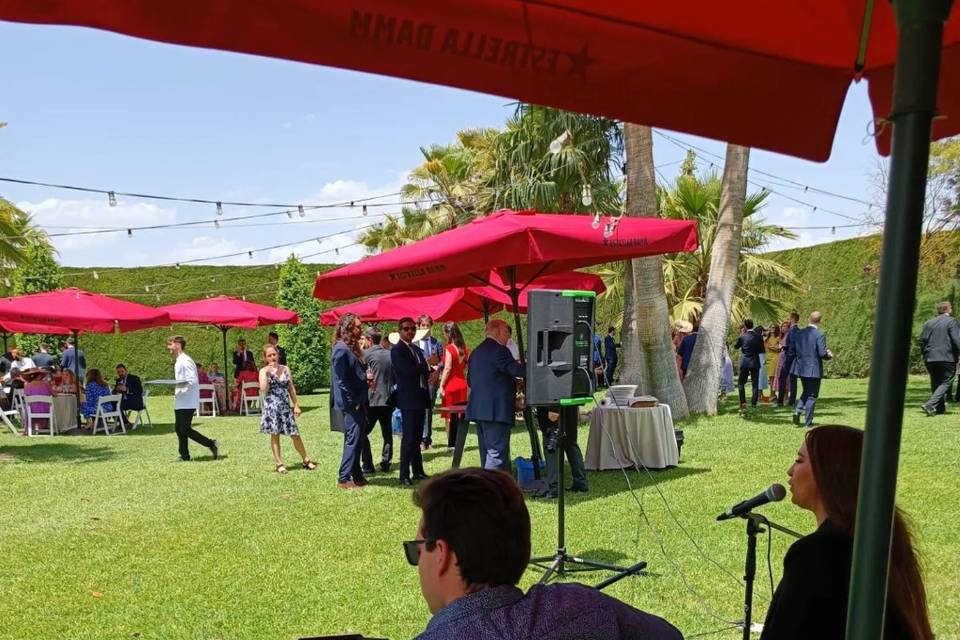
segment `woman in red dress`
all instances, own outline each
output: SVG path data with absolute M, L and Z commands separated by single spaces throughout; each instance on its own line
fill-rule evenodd
M 442 399 L 441 406 L 446 407 L 457 405 L 465 405 L 467 401 L 468 388 L 465 375 L 465 368 L 469 352 L 465 344 L 461 331 L 455 322 L 449 321 L 443 325 L 443 332 L 446 339 L 443 358 L 443 367 L 438 392 Z M 448 422 L 447 433 L 447 447 L 451 448 L 455 447 L 457 430 L 464 417 L 464 413 L 445 413 L 445 418 Z

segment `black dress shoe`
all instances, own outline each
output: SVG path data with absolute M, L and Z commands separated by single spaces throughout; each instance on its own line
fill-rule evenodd
M 401 486 L 408 486 L 412 487 L 413 483 L 410 479 L 402 478 L 397 483 Z
M 362 473 L 365 474 L 371 474 L 371 475 L 376 473 L 376 469 L 372 467 L 368 468 L 365 468 L 361 469 Z
M 380 466 L 381 471 L 385 472 L 389 472 L 391 468 L 391 463 L 389 462 L 382 462 L 381 461 Z
M 425 474 L 415 474 L 412 476 L 413 480 L 418 481 L 420 481 L 428 479 L 429 477 L 428 475 L 424 473 Z
M 794 411 L 793 416 L 793 421 L 794 425 L 799 426 L 800 424 L 800 414 Z
M 588 486 L 579 484 L 575 484 L 567 489 L 570 492 L 581 492 L 585 493 L 589 491 Z

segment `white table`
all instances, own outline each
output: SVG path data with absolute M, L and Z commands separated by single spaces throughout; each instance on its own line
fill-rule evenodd
M 77 399 L 75 395 L 71 394 L 61 394 L 53 397 L 54 410 L 57 429 L 62 432 L 77 427 Z
M 661 404 L 650 408 L 609 408 L 598 406 L 591 412 L 590 427 L 584 466 L 590 470 L 603 470 L 642 466 L 659 469 L 678 465 L 679 454 L 669 405 Z

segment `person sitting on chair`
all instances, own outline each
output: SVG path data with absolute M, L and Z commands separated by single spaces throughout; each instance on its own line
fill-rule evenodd
M 234 411 L 241 412 L 243 401 L 241 397 L 242 389 L 244 383 L 257 383 L 257 388 L 249 387 L 246 391 L 246 395 L 250 397 L 259 395 L 259 373 L 252 358 L 241 365 L 243 367 L 236 378 L 235 385 L 232 396 L 232 407 Z
M 144 409 L 142 384 L 139 377 L 129 373 L 126 367 L 123 363 L 119 363 L 116 367 L 117 378 L 113 393 L 122 395 L 121 402 L 121 411 L 124 417 L 124 421 L 129 424 L 127 413 L 133 411 L 141 411 Z
M 403 543 L 407 561 L 418 568 L 421 592 L 433 616 L 426 628 L 415 640 L 465 640 L 527 637 L 545 640 L 610 640 L 642 638 L 648 640 L 681 640 L 682 634 L 667 621 L 629 606 L 590 587 L 576 584 L 534 585 L 525 595 L 516 585 L 525 572 L 531 555 L 530 518 L 521 492 L 513 478 L 503 471 L 470 468 L 446 471 L 418 487 L 412 499 L 422 512 L 415 539 Z
M 99 397 L 111 395 L 111 390 L 107 385 L 98 369 L 94 368 L 87 371 L 83 402 L 80 408 L 82 414 L 87 421 L 87 428 L 92 429 L 94 425 L 94 420 L 97 412 Z M 112 403 L 104 403 L 104 411 L 112 411 L 113 407 Z

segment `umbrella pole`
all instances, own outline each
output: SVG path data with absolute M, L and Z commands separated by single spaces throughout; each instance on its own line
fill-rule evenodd
M 489 320 L 489 307 L 488 300 L 484 297 L 482 305 L 483 318 L 485 325 Z M 4 346 L 6 352 L 6 334 L 4 334 Z
M 80 352 L 79 348 L 78 331 L 74 330 L 72 334 L 75 349 L 74 358 L 75 364 L 74 369 L 76 384 L 76 390 L 77 406 L 76 410 L 77 428 L 82 428 L 83 424 L 81 420 L 81 413 L 80 408 L 81 402 L 80 393 L 81 387 L 79 357 Z
M 519 303 L 519 291 L 516 286 L 516 274 L 515 269 L 511 267 L 509 271 L 510 288 L 509 293 L 512 302 L 515 324 L 515 329 L 521 364 L 525 364 L 525 353 L 522 329 L 520 324 Z M 523 412 L 524 421 L 528 431 L 531 443 L 531 459 L 535 480 L 540 480 L 540 464 L 541 458 L 539 438 L 533 422 L 532 409 L 526 405 Z
M 223 374 L 225 382 L 228 378 L 227 379 L 228 366 L 227 361 L 227 335 L 228 327 L 226 326 L 217 327 L 221 330 L 222 335 L 223 357 L 224 367 Z M 224 409 L 224 413 L 226 413 L 226 409 Z
M 874 640 L 883 636 L 889 563 L 905 391 L 907 379 L 929 153 L 932 118 L 936 111 L 936 99 L 944 26 L 953 0 L 926 1 L 894 0 L 899 34 L 891 120 L 894 124 L 889 184 L 876 307 L 876 317 L 859 488 L 846 635 L 847 640 Z

